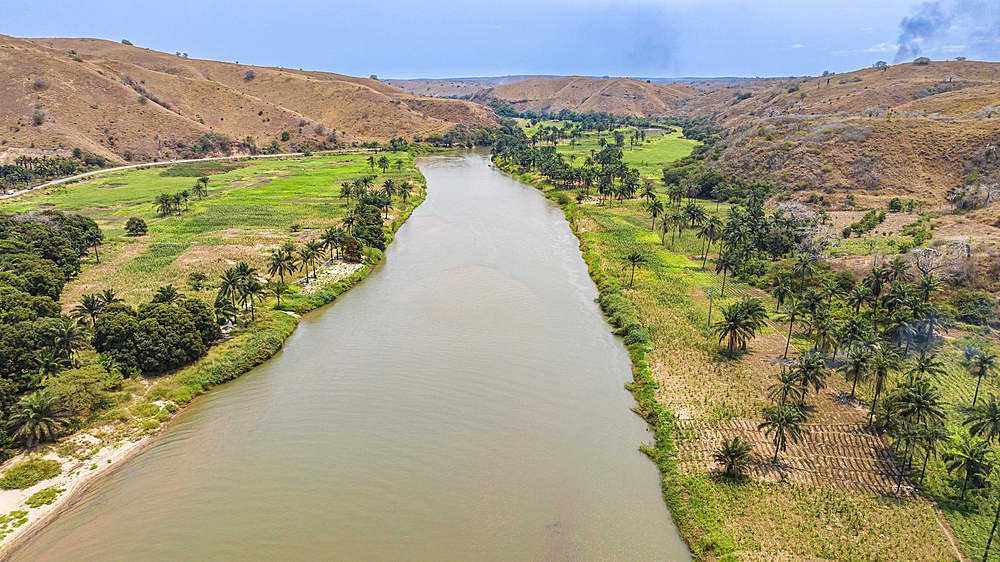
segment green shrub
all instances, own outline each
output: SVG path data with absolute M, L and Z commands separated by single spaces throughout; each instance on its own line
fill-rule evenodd
M 126 233 L 131 236 L 140 236 L 145 235 L 148 231 L 147 225 L 143 219 L 135 217 L 130 217 L 125 226 Z
M 902 211 L 903 205 L 901 199 L 898 197 L 893 197 L 888 204 L 888 209 L 894 212 L 898 212 Z
M 997 322 L 998 316 L 996 302 L 990 294 L 984 291 L 974 291 L 959 289 L 951 296 L 950 303 L 955 308 L 955 318 L 960 321 L 978 325 L 984 325 Z
M 281 136 L 281 141 L 286 142 L 290 140 L 290 132 L 286 131 L 282 131 Z
M 61 471 L 61 464 L 54 460 L 45 460 L 35 458 L 9 468 L 0 480 L 0 489 L 9 490 L 28 488 L 44 480 L 57 476 Z
M 120 385 L 123 379 L 119 373 L 114 379 L 101 364 L 94 364 L 84 366 L 78 369 L 70 369 L 62 372 L 50 378 L 44 387 L 61 398 L 63 405 L 74 413 L 83 413 L 92 412 L 112 405 L 110 391 Z
M 37 508 L 43 505 L 50 505 L 55 501 L 59 493 L 65 492 L 67 490 L 53 486 L 42 489 L 31 496 L 24 503 L 31 508 Z

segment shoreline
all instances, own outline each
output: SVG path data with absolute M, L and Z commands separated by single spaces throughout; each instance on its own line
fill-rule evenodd
M 199 392 L 182 404 L 152 433 L 144 434 L 139 433 L 115 439 L 96 450 L 85 460 L 75 459 L 76 463 L 71 463 L 55 451 L 55 445 L 77 439 L 86 442 L 96 438 L 88 432 L 100 432 L 100 428 L 79 431 L 63 436 L 46 454 L 33 456 L 23 451 L 6 461 L 7 469 L 30 458 L 57 459 L 62 465 L 71 464 L 58 475 L 21 490 L 0 490 L 0 517 L 14 510 L 27 510 L 26 522 L 14 528 L 6 535 L 0 535 L 0 562 L 8 560 L 30 539 L 43 531 L 49 523 L 73 506 L 94 483 L 123 467 L 126 462 L 152 443 L 171 426 L 175 417 L 197 399 Z M 382 259 L 374 263 L 362 261 L 361 266 L 343 279 L 328 279 L 309 296 L 320 296 L 326 301 L 317 304 L 305 311 L 294 312 L 275 307 L 270 311 L 292 320 L 293 324 L 275 349 L 265 349 L 266 356 L 257 355 L 250 363 L 241 364 L 238 372 L 204 389 L 203 393 L 220 384 L 234 380 L 272 358 L 294 332 L 302 316 L 334 303 L 340 295 L 348 291 L 364 280 L 381 265 L 385 258 L 383 253 Z M 426 181 L 423 182 L 421 195 L 387 225 L 392 239 L 411 214 L 426 198 Z M 49 487 L 65 489 L 51 503 L 32 509 L 23 502 L 36 492 Z M 198 360 L 154 382 L 150 386 L 167 381 L 179 381 L 184 373 L 191 372 L 208 364 L 213 357 L 206 355 Z M 254 346 L 252 341 L 244 341 L 225 350 L 236 351 Z

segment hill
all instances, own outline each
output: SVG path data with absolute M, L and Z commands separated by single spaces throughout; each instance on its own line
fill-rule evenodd
M 955 187 L 989 181 L 1000 163 L 995 147 L 1000 143 L 1000 72 L 1000 64 L 965 61 L 949 61 L 918 65 L 910 63 L 889 67 L 864 69 L 845 74 L 780 81 L 750 96 L 734 97 L 722 104 L 705 104 L 692 110 L 691 116 L 712 116 L 725 132 L 717 157 L 717 168 L 745 177 L 770 181 L 810 194 L 824 191 L 832 204 L 845 203 L 847 194 L 885 198 L 896 196 L 941 203 Z
M 443 134 L 457 126 L 485 126 L 495 124 L 496 116 L 486 107 L 459 100 L 431 99 L 414 96 L 375 80 L 330 73 L 259 67 L 192 59 L 97 39 L 22 39 L 0 35 L 0 165 L 22 155 L 69 154 L 74 147 L 114 161 L 147 161 L 183 155 L 211 155 L 276 144 L 281 151 L 297 146 L 380 141 L 401 137 L 407 140 L 436 133 Z
M 504 76 L 500 77 L 474 78 L 432 79 L 420 79 L 400 80 L 390 79 L 383 82 L 393 87 L 415 95 L 435 97 L 454 97 L 459 98 L 470 97 L 477 92 L 485 88 L 536 78 L 550 79 L 556 76 Z
M 487 105 L 499 103 L 508 105 L 518 112 L 530 111 L 555 113 L 567 109 L 577 112 L 603 112 L 623 116 L 657 116 L 668 117 L 680 115 L 687 100 L 699 94 L 700 90 L 685 84 L 659 84 L 627 78 L 604 79 L 575 76 L 554 79 L 536 78 L 482 89 L 472 97 L 472 101 Z

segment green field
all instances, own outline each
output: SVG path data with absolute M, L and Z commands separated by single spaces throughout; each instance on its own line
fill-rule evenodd
M 72 305 L 81 294 L 112 288 L 132 304 L 147 300 L 153 290 L 168 283 L 184 287 L 189 274 L 198 270 L 215 280 L 224 270 L 242 260 L 260 269 L 271 249 L 288 240 L 299 245 L 318 236 L 320 230 L 338 224 L 348 205 L 340 193 L 341 184 L 374 173 L 367 162 L 367 153 L 273 160 L 219 161 L 112 173 L 95 180 L 54 187 L 0 202 L 0 213 L 51 209 L 88 215 L 98 223 L 106 238 L 99 250 L 101 264 L 92 255 L 87 258 L 83 273 L 65 287 L 62 302 Z M 208 196 L 200 200 L 192 195 L 181 213 L 161 216 L 154 201 L 157 196 L 192 189 L 198 176 L 209 176 Z M 386 173 L 375 167 L 374 189 L 390 178 L 397 183 L 405 180 L 422 186 L 422 178 L 412 166 L 413 157 L 406 153 L 384 153 L 393 163 Z M 123 227 L 130 217 L 142 218 L 150 228 L 147 235 L 136 237 L 126 235 Z M 418 200 L 416 195 L 408 201 L 411 208 Z M 396 199 L 397 214 L 401 203 Z

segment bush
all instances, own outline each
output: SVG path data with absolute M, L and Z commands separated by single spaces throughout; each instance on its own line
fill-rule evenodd
M 245 79 L 247 82 L 251 81 L 255 78 L 256 74 L 254 70 L 250 69 L 249 69 L 245 71 Z
M 959 288 L 950 299 L 950 304 L 955 308 L 955 318 L 960 321 L 978 325 L 984 325 L 997 322 L 998 316 L 996 302 L 989 293 L 982 291 L 971 291 Z
M 56 476 L 61 473 L 61 464 L 54 460 L 45 460 L 35 458 L 9 468 L 0 480 L 0 489 L 9 490 L 28 488 L 42 481 Z
M 282 142 L 286 142 L 290 140 L 290 132 L 286 131 L 282 131 L 280 137 Z
M 38 126 L 43 124 L 44 122 L 44 117 L 41 113 L 36 113 L 32 115 L 32 121 L 33 125 Z
M 61 398 L 63 405 L 75 414 L 92 412 L 110 406 L 112 402 L 110 391 L 120 385 L 123 379 L 120 373 L 116 377 L 112 377 L 104 367 L 98 364 L 94 364 L 75 369 L 70 369 L 62 372 L 50 378 L 44 387 Z
M 31 496 L 24 503 L 31 508 L 37 508 L 43 505 L 50 505 L 57 499 L 58 494 L 67 491 L 66 490 L 53 486 L 42 489 Z
M 130 217 L 125 226 L 125 230 L 129 236 L 140 236 L 145 235 L 148 231 L 147 225 L 143 219 L 135 217 Z
M 120 42 L 124 45 L 132 46 L 134 44 L 129 41 L 130 40 L 124 39 Z
M 893 197 L 888 204 L 888 209 L 894 212 L 898 212 L 902 211 L 903 205 L 901 199 L 898 197 Z
M 927 65 L 930 63 L 930 59 L 926 57 L 917 57 L 913 62 L 914 65 L 918 65 L 923 66 Z

